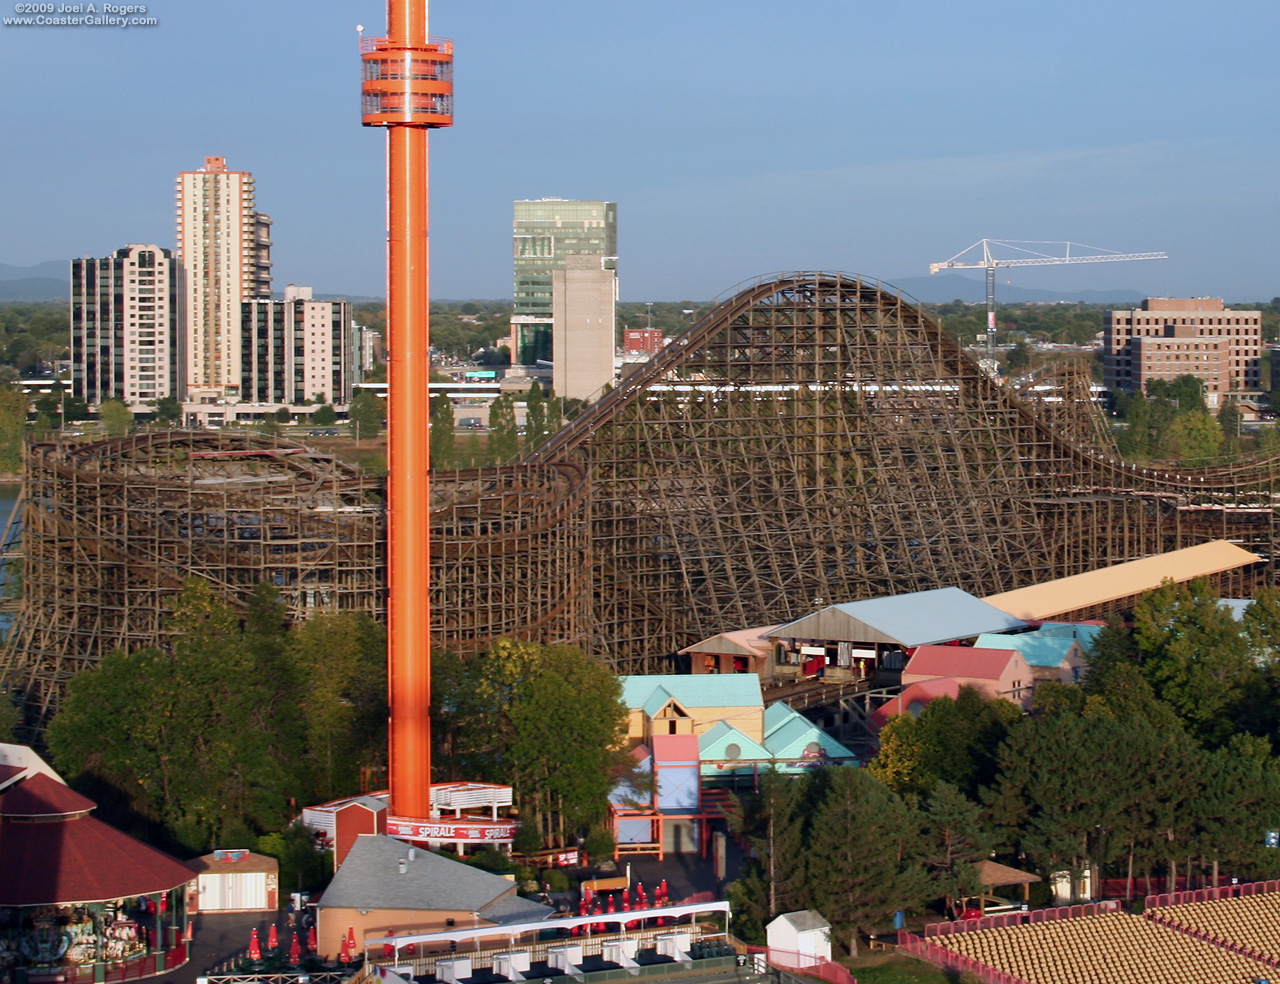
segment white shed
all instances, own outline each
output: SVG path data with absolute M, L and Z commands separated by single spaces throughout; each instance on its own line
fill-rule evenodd
M 830 923 L 813 909 L 780 914 L 766 926 L 768 948 L 793 952 L 825 960 L 831 960 Z

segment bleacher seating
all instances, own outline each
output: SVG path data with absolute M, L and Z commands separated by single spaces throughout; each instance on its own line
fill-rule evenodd
M 977 959 L 982 963 L 1033 984 L 1252 984 L 1261 977 L 1268 977 L 1267 968 L 1247 956 L 1174 931 L 1143 917 L 1118 912 L 933 937 L 931 942 Z
M 1280 892 L 1166 906 L 1154 910 L 1149 914 L 1157 920 L 1168 921 L 1174 929 L 1189 933 L 1201 933 L 1258 953 L 1265 957 L 1280 959 Z

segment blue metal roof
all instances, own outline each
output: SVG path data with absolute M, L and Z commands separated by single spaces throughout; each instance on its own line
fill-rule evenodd
M 771 637 L 801 638 L 856 642 L 892 642 L 907 648 L 975 637 L 985 632 L 1000 632 L 1027 627 L 1025 623 L 955 586 L 835 605 L 781 626 L 766 634 Z
M 759 706 L 763 704 L 758 675 L 751 673 L 737 674 L 658 674 L 621 676 L 622 702 L 630 709 L 648 709 L 651 699 L 660 687 L 668 696 L 662 698 L 663 705 L 672 696 L 683 708 Z
M 807 719 L 782 702 L 776 702 L 769 707 L 766 713 L 764 745 L 775 759 L 800 759 L 810 743 L 817 743 L 827 758 L 854 758 L 853 753 Z
M 1037 632 L 1007 635 L 984 633 L 975 642 L 975 648 L 1018 650 L 1029 665 L 1049 668 L 1060 667 L 1076 641 L 1073 637 L 1065 635 L 1045 635 Z

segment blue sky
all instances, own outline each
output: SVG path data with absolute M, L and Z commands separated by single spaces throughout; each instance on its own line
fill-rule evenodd
M 619 202 L 620 283 L 623 300 L 709 299 L 748 279 L 777 270 L 837 269 L 890 280 L 915 276 L 981 238 L 1070 240 L 1122 251 L 1167 250 L 1171 260 L 1019 270 L 1001 276 L 1023 286 L 1065 290 L 1125 287 L 1153 294 L 1205 294 L 1250 301 L 1280 296 L 1280 181 L 1280 61 L 1275 55 L 1280 5 L 1271 0 L 1206 4 L 1201 0 L 1078 0 L 1072 3 L 819 0 L 595 0 L 435 0 L 431 34 L 455 39 L 456 126 L 432 135 L 433 295 L 451 298 L 509 297 L 511 200 L 521 197 L 603 198 Z M 155 0 L 147 5 L 159 26 L 133 29 L 0 27 L 0 262 L 20 265 L 109 251 L 129 241 L 172 243 L 174 175 L 214 153 L 257 176 L 258 207 L 272 215 L 276 283 L 312 284 L 320 292 L 383 293 L 383 139 L 359 124 L 356 23 L 383 34 L 386 8 L 376 1 Z

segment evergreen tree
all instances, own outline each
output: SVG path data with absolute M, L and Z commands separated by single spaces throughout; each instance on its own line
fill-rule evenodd
M 762 775 L 756 793 L 744 799 L 737 799 L 730 823 L 735 833 L 747 837 L 751 845 L 754 857 L 736 886 L 734 896 L 743 908 L 735 911 L 735 921 L 740 911 L 748 917 L 747 926 L 753 931 L 758 927 L 762 939 L 764 926 L 779 914 L 796 910 L 802 890 L 805 849 L 805 792 L 808 785 L 803 777 L 785 776 L 771 769 Z
M 455 439 L 456 424 L 451 399 L 446 395 L 440 395 L 433 400 L 431 419 L 430 451 L 431 465 L 433 469 L 448 470 L 457 467 L 457 459 Z
M 946 782 L 938 782 L 924 803 L 920 838 L 915 852 L 931 878 L 932 894 L 943 899 L 952 915 L 958 915 L 964 900 L 981 892 L 978 863 L 989 857 L 993 844 L 993 838 L 981 818 L 981 807 L 963 796 L 955 786 Z
M 834 935 L 847 941 L 851 955 L 858 955 L 860 934 L 884 932 L 891 924 L 892 913 L 920 904 L 929 894 L 924 868 L 909 854 L 917 839 L 916 817 L 900 798 L 862 768 L 836 767 L 824 770 L 814 781 L 823 788 L 812 814 L 804 876 L 808 906 L 822 912 L 832 925 Z
M 519 445 L 513 399 L 510 394 L 503 394 L 496 399 L 490 407 L 488 444 L 490 457 L 495 465 L 507 464 L 514 460 L 519 452 Z
M 546 401 L 541 385 L 535 382 L 529 391 L 527 399 L 525 444 L 529 449 L 536 449 L 544 443 L 548 436 L 546 406 Z

